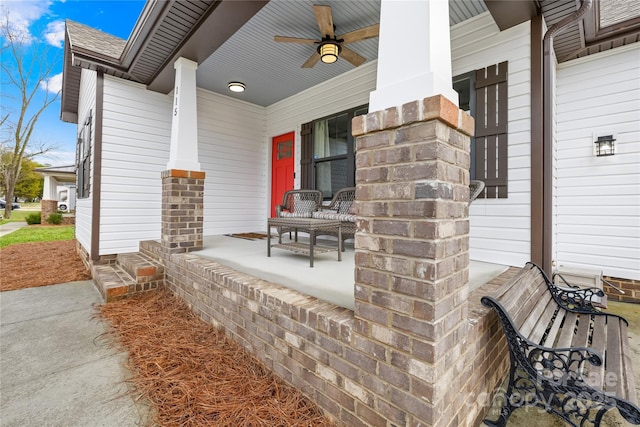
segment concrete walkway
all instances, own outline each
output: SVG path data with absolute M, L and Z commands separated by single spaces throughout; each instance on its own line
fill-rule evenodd
M 17 230 L 27 225 L 27 223 L 25 222 L 8 222 L 8 223 L 1 225 L 0 226 L 0 237 L 1 237 L 12 232 Z
M 0 293 L 0 423 L 2 427 L 21 426 L 128 426 L 143 425 L 145 408 L 133 400 L 124 381 L 129 376 L 124 366 L 125 354 L 118 351 L 100 336 L 106 328 L 103 322 L 91 318 L 95 312 L 93 305 L 102 302 L 100 295 L 91 280 L 5 292 Z

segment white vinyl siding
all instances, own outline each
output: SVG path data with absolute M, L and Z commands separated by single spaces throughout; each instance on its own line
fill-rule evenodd
M 265 231 L 268 206 L 268 182 L 269 168 L 267 143 L 265 133 L 265 108 L 204 90 L 198 90 L 198 121 L 199 159 L 202 170 L 206 173 L 204 195 L 204 235 L 212 235 L 243 232 Z
M 562 64 L 557 71 L 557 171 L 557 227 L 556 264 L 602 270 L 605 275 L 636 280 L 640 278 L 640 48 L 635 44 Z M 616 139 L 616 154 L 608 157 L 595 157 L 593 144 L 597 136 L 613 135 Z
M 138 251 L 140 240 L 159 240 L 161 236 L 161 172 L 166 170 L 169 157 L 172 96 L 149 91 L 141 85 L 105 76 L 100 245 L 100 255 Z M 198 135 L 201 170 L 205 172 L 204 235 L 264 230 L 267 207 L 267 147 L 265 136 L 265 108 L 257 106 L 203 90 L 198 90 Z
M 172 97 L 147 90 L 141 85 L 105 75 L 104 82 L 103 133 L 102 156 L 100 227 L 100 255 L 139 251 L 139 241 L 146 240 L 160 239 L 161 221 L 161 171 L 166 170 L 169 154 Z
M 456 76 L 508 60 L 508 197 L 504 199 L 478 199 L 470 206 L 470 258 L 474 260 L 518 266 L 530 260 L 530 190 L 530 178 L 531 174 L 530 161 L 531 128 L 530 115 L 530 26 L 529 21 L 501 33 L 488 12 L 451 28 L 452 63 L 452 74 Z
M 362 65 L 350 71 L 272 105 L 267 108 L 267 135 L 269 143 L 269 153 L 271 149 L 270 142 L 273 137 L 293 131 L 295 132 L 295 169 L 296 175 L 294 187 L 299 189 L 300 181 L 300 127 L 304 123 L 359 106 L 368 104 L 370 91 L 375 90 L 377 70 L 377 60 Z
M 77 199 L 76 203 L 75 222 L 75 234 L 78 241 L 83 247 L 87 253 L 91 253 L 93 200 L 93 180 L 95 128 L 96 103 L 96 89 L 97 75 L 95 71 L 85 70 L 83 69 L 81 75 L 78 111 L 78 123 L 77 134 L 83 126 L 87 117 L 91 114 L 93 118 L 91 137 L 90 181 L 91 185 L 88 198 Z

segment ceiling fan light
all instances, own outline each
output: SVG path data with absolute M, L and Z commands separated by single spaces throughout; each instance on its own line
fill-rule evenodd
M 245 91 L 246 87 L 247 86 L 243 83 L 239 82 L 229 82 L 228 85 L 228 89 L 233 92 L 240 93 Z
M 327 42 L 320 45 L 318 49 L 318 53 L 319 53 L 321 57 L 321 61 L 328 64 L 336 62 L 338 58 L 340 51 L 340 47 L 338 44 L 331 42 Z

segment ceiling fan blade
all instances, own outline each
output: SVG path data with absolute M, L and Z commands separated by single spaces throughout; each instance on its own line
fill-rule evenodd
M 325 37 L 334 38 L 334 26 L 332 16 L 332 10 L 330 6 L 317 5 L 313 5 L 321 35 L 323 38 Z
M 379 24 L 375 24 L 370 26 L 366 27 L 344 34 L 340 38 L 344 40 L 342 44 L 346 44 L 368 39 L 379 36 Z
M 302 66 L 302 68 L 312 68 L 318 62 L 320 58 L 320 54 L 318 52 L 314 52 L 314 53 Z
M 283 36 L 274 36 L 274 41 L 277 42 L 299 43 L 302 44 L 313 44 L 317 42 L 317 40 L 291 37 Z
M 366 58 L 363 57 L 352 50 L 343 46 L 342 47 L 339 56 L 343 58 L 352 64 L 357 67 L 366 61 Z

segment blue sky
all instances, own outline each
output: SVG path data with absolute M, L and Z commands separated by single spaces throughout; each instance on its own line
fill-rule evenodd
M 68 19 L 87 25 L 124 39 L 128 38 L 143 7 L 145 2 L 140 0 L 38 0 L 34 1 L 18 0 L 3 0 L 0 4 L 0 16 L 4 19 L 8 15 L 10 24 L 15 30 L 29 32 L 33 41 L 30 49 L 36 49 L 38 43 L 47 48 L 50 61 L 55 61 L 48 85 L 49 91 L 54 93 L 61 89 L 62 75 L 62 64 L 64 40 L 64 21 Z M 77 129 L 75 124 L 64 123 L 60 119 L 60 98 L 43 113 L 36 126 L 31 141 L 37 144 L 43 143 L 56 148 L 45 155 L 35 159 L 41 163 L 53 165 L 72 165 L 75 161 L 75 146 Z M 19 107 L 15 93 L 8 84 L 6 76 L 0 76 L 0 105 L 2 109 L 2 116 L 8 112 L 19 113 Z M 44 98 L 46 89 L 40 88 L 33 104 L 42 105 L 40 100 Z M 3 55 L 3 63 L 7 58 Z

